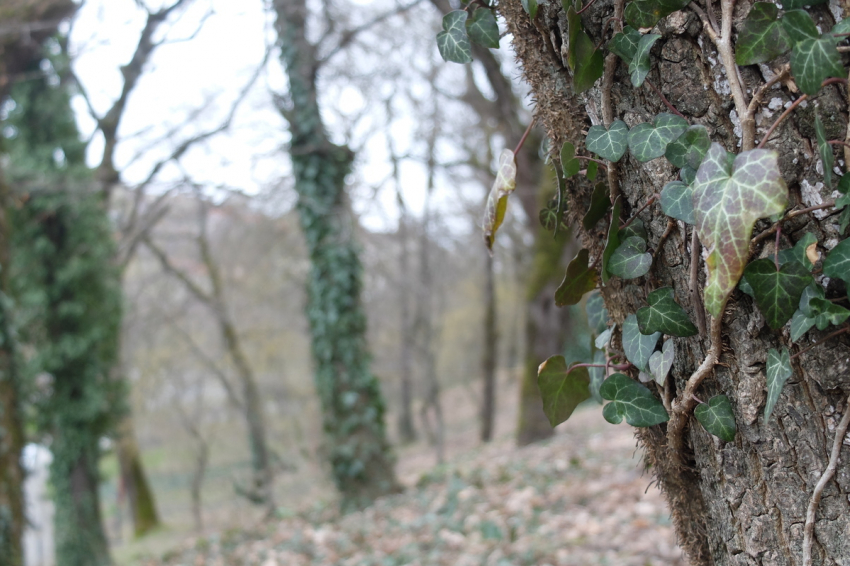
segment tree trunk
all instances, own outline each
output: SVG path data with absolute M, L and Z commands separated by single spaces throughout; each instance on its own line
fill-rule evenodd
M 398 428 L 399 440 L 403 443 L 413 442 L 416 438 L 416 432 L 413 421 L 412 398 L 413 383 L 412 366 L 414 351 L 414 342 L 413 327 L 411 323 L 409 299 L 411 282 L 409 277 L 410 261 L 409 256 L 410 252 L 408 218 L 406 206 L 400 192 L 400 184 L 397 184 L 397 200 L 400 210 L 399 229 L 400 251 L 399 264 L 401 281 L 398 287 L 399 291 L 401 335 L 400 364 L 401 368 L 400 381 L 400 398 L 398 420 Z
M 802 563 L 804 522 L 813 492 L 830 459 L 835 425 L 848 408 L 850 341 L 844 333 L 794 359 L 794 374 L 785 386 L 769 422 L 763 422 L 766 350 L 790 344 L 786 336 L 768 329 L 750 298 L 735 290 L 724 312 L 720 362 L 695 393 L 703 400 L 724 392 L 731 401 L 737 426 L 734 442 L 722 442 L 689 417 L 682 451 L 667 446 L 667 424 L 637 430 L 649 464 L 669 502 L 680 542 L 694 565 L 794 565 Z M 518 0 L 504 0 L 498 5 L 514 38 L 513 44 L 536 103 L 536 117 L 552 140 L 553 158 L 566 140 L 582 149 L 586 128 L 595 123 L 611 124 L 613 118 L 622 118 L 632 127 L 670 109 L 650 87 L 632 89 L 627 66 L 611 55 L 605 66 L 607 77 L 581 96 L 572 93 L 570 74 L 560 56 L 567 51 L 566 19 L 560 2 L 542 1 L 535 23 L 531 21 Z M 702 123 L 727 150 L 739 151 L 738 118 L 723 63 L 696 13 L 687 8 L 658 23 L 661 36 L 651 51 L 651 69 L 648 79 L 691 124 Z M 647 207 L 640 215 L 648 230 L 648 248 L 659 252 L 647 277 L 631 280 L 611 279 L 601 290 L 612 319 L 620 327 L 625 317 L 645 305 L 648 291 L 670 285 L 692 320 L 697 321 L 703 306 L 699 291 L 692 295 L 689 279 L 691 260 L 689 235 L 681 226 L 661 241 L 669 223 L 658 207 Z M 791 204 L 813 205 L 830 199 L 830 189 L 820 189 L 813 126 L 812 104 L 787 118 L 767 146 L 780 150 L 780 168 L 791 193 Z M 850 448 L 840 447 L 840 471 L 827 483 L 814 522 L 813 564 L 845 565 L 850 555 L 850 476 L 847 472 Z M 625 221 L 675 176 L 675 170 L 663 159 L 641 164 L 628 154 L 608 173 L 609 183 L 618 175 L 624 213 L 618 221 Z M 678 393 L 708 353 L 712 341 L 707 334 L 675 339 L 677 350 L 671 377 Z M 847 117 L 843 88 L 832 84 L 821 89 L 816 101 L 830 119 L 830 138 L 845 139 Z M 805 214 L 784 224 L 783 249 L 811 230 L 822 245 L 842 235 L 832 225 Z M 604 44 L 611 36 L 607 24 L 622 17 L 622 3 L 615 15 L 611 2 L 598 2 L 581 17 L 595 44 Z M 569 188 L 569 224 L 578 226 L 589 202 L 589 188 L 576 183 Z M 582 243 L 594 258 L 601 254 L 607 222 L 601 222 L 595 229 L 582 233 Z M 745 92 L 753 94 L 765 82 L 756 66 L 739 68 Z M 780 84 L 765 97 L 764 109 L 773 97 L 783 103 L 798 97 Z M 779 114 L 762 112 L 757 133 L 763 136 Z M 733 14 L 737 31 L 749 7 L 743 2 Z M 703 264 L 696 264 L 696 289 L 705 287 Z M 828 10 L 817 11 L 826 30 L 833 25 Z M 771 226 L 769 220 L 756 224 L 755 234 Z M 722 2 L 731 22 L 733 1 Z M 814 330 L 807 336 L 813 341 L 828 334 Z M 831 283 L 829 294 L 844 294 Z M 614 348 L 619 348 L 619 331 L 614 337 Z M 549 351 L 535 362 L 558 351 Z
M 155 529 L 159 524 L 159 519 L 155 505 L 153 495 L 143 468 L 131 414 L 128 411 L 118 428 L 118 436 L 116 442 L 116 451 L 119 463 L 122 483 L 125 487 L 130 506 L 135 536 L 140 537 Z
M 498 340 L 493 256 L 488 253 L 485 257 L 485 275 L 484 298 L 485 312 L 483 328 L 482 369 L 482 383 L 483 387 L 480 412 L 480 440 L 487 443 L 492 439 L 494 431 L 496 383 L 497 341 Z
M 393 457 L 386 436 L 384 424 L 384 404 L 377 379 L 370 371 L 366 340 L 366 320 L 361 301 L 361 266 L 354 238 L 354 222 L 346 197 L 345 184 L 354 156 L 350 149 L 332 144 L 324 128 L 318 103 L 316 74 L 319 63 L 316 48 L 305 36 L 308 13 L 306 0 L 275 0 L 273 4 L 282 62 L 289 81 L 289 93 L 280 103 L 280 110 L 290 126 L 290 152 L 298 197 L 297 209 L 311 260 L 307 313 L 311 331 L 316 384 L 320 396 L 329 457 L 337 487 L 342 496 L 342 508 L 348 510 L 370 504 L 376 497 L 397 491 Z

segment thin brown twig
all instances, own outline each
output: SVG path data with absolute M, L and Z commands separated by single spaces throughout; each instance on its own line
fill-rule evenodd
M 749 251 L 749 256 L 754 253 L 756 245 L 776 232 L 783 222 L 813 211 L 834 207 L 835 203 L 833 200 L 829 202 L 820 204 L 802 209 L 792 210 L 785 214 L 782 218 L 769 228 L 754 237 L 751 241 Z
M 536 121 L 536 117 L 533 117 L 521 138 L 514 151 L 515 156 L 522 148 L 526 140 Z
M 774 86 L 774 85 L 788 77 L 790 73 L 790 68 L 788 65 L 784 65 L 781 70 L 777 73 L 768 81 L 757 90 L 750 102 L 748 108 L 748 112 L 752 115 L 756 111 L 765 93 Z
M 850 147 L 850 142 L 845 141 L 841 140 L 830 140 L 826 143 L 828 143 L 832 145 L 842 145 L 848 147 Z
M 596 1 L 597 0 L 590 0 L 590 1 L 587 5 L 583 7 L 578 11 L 575 13 L 578 15 L 582 14 L 584 12 L 592 6 Z
M 808 98 L 808 95 L 804 94 L 790 105 L 771 126 L 757 147 L 758 149 L 762 149 L 774 131 L 783 120 L 801 103 Z
M 644 210 L 656 201 L 660 197 L 656 192 L 631 218 L 619 227 L 620 230 L 622 230 L 629 226 Z
M 645 83 L 657 94 L 670 111 L 679 116 L 687 120 L 687 118 L 673 106 L 660 90 L 653 85 L 648 79 L 645 79 Z
M 664 244 L 669 236 L 676 227 L 677 226 L 676 222 L 672 218 L 668 218 L 668 223 L 665 231 L 660 238 L 657 246 L 653 254 L 653 262 L 658 255 L 659 255 L 663 248 Z
M 832 479 L 837 467 L 844 438 L 850 423 L 850 396 L 848 396 L 844 414 L 836 429 L 829 461 L 826 469 L 815 487 L 807 509 L 803 543 L 803 566 L 811 566 L 812 562 L 811 552 L 812 548 L 816 512 L 826 484 Z
M 843 334 L 850 332 L 850 326 L 846 326 L 829 334 L 823 338 L 801 350 L 790 357 L 790 359 L 794 359 L 822 344 L 834 337 Z

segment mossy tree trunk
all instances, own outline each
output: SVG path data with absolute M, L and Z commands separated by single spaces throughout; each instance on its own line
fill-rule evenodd
M 127 414 L 121 421 L 116 438 L 116 452 L 120 469 L 121 479 L 126 489 L 133 521 L 134 535 L 140 537 L 156 528 L 160 523 L 152 492 L 142 465 L 141 457 L 131 416 Z
M 750 297 L 735 290 L 723 318 L 720 362 L 696 392 L 702 400 L 723 392 L 730 399 L 738 430 L 733 442 L 720 442 L 691 418 L 685 433 L 683 453 L 668 448 L 666 424 L 638 430 L 638 437 L 646 450 L 647 460 L 669 502 L 680 542 L 693 565 L 801 565 L 804 525 L 812 494 L 830 459 L 837 423 L 850 408 L 846 400 L 850 389 L 850 342 L 845 334 L 801 354 L 793 363 L 794 375 L 787 381 L 769 422 L 763 420 L 767 349 L 790 345 L 787 335 L 769 330 Z M 502 0 L 498 5 L 514 38 L 514 47 L 536 102 L 536 117 L 552 141 L 553 155 L 566 140 L 583 148 L 584 132 L 592 125 L 622 118 L 631 127 L 670 109 L 650 87 L 632 88 L 626 65 L 614 58 L 606 65 L 606 78 L 581 96 L 574 93 L 566 61 L 566 17 L 560 1 L 543 0 L 535 22 L 531 21 L 518 0 Z M 736 106 L 730 94 L 725 66 L 697 13 L 688 7 L 660 22 L 653 31 L 661 36 L 651 51 L 649 80 L 690 123 L 706 125 L 713 139 L 729 151 L 740 152 Z M 625 317 L 644 305 L 648 291 L 669 285 L 694 322 L 703 308 L 704 269 L 699 254 L 691 255 L 691 228 L 680 225 L 666 236 L 669 221 L 655 205 L 639 213 L 648 231 L 648 247 L 657 253 L 648 276 L 632 280 L 611 279 L 601 291 L 612 318 L 619 328 Z M 813 103 L 784 120 L 766 146 L 778 150 L 780 169 L 794 204 L 802 208 L 831 200 L 831 189 L 822 188 L 813 123 Z M 850 448 L 838 438 L 841 463 L 837 474 L 827 483 L 814 522 L 813 565 L 845 565 L 850 554 Z M 625 221 L 677 174 L 670 164 L 660 159 L 641 164 L 628 154 L 616 167 Z M 670 378 L 674 391 L 680 391 L 710 350 L 711 338 L 705 334 L 676 340 L 677 353 Z M 827 125 L 827 138 L 845 140 L 848 117 L 846 86 L 832 85 L 821 88 L 815 100 Z M 834 221 L 823 221 L 823 215 L 801 215 L 783 224 L 781 246 L 787 249 L 808 231 L 818 237 L 820 251 L 842 237 Z M 582 15 L 583 26 L 597 45 L 604 45 L 611 37 L 610 25 L 622 17 L 610 0 L 598 1 Z M 766 97 L 758 118 L 757 138 L 764 136 L 779 113 L 766 111 L 767 102 L 777 98 L 780 107 L 800 96 L 781 81 Z M 569 188 L 569 224 L 578 227 L 591 197 L 589 188 L 576 183 Z M 752 66 L 737 68 L 746 93 L 753 95 L 779 67 Z M 604 246 L 606 222 L 600 222 L 598 228 L 580 233 L 582 245 L 596 258 Z M 736 32 L 752 3 L 722 2 Z M 835 21 L 826 6 L 810 9 L 823 29 L 828 31 Z M 847 293 L 841 282 L 829 282 L 828 296 L 838 298 Z M 806 341 L 812 343 L 828 333 L 811 330 Z M 696 283 L 690 282 L 692 256 L 696 259 Z M 769 219 L 756 224 L 756 233 L 771 226 Z M 619 332 L 614 335 L 614 348 L 619 348 Z
M 377 379 L 370 371 L 366 340 L 366 320 L 361 301 L 361 266 L 354 237 L 354 223 L 345 191 L 345 181 L 354 158 L 350 149 L 333 144 L 324 129 L 317 98 L 317 71 L 319 64 L 316 48 L 306 37 L 308 10 L 305 0 L 273 0 L 282 63 L 289 81 L 289 91 L 280 103 L 280 110 L 290 126 L 290 152 L 298 197 L 297 208 L 311 259 L 307 313 L 311 331 L 316 384 L 321 402 L 328 454 L 337 488 L 342 495 L 342 509 L 353 509 L 369 504 L 374 498 L 397 490 L 393 459 L 384 428 L 384 404 Z

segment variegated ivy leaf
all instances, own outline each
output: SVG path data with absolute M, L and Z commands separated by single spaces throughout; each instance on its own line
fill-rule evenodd
M 820 118 L 819 113 L 815 113 L 815 129 L 818 148 L 824 171 L 824 184 L 829 188 L 832 184 L 832 169 L 834 165 L 834 155 L 832 147 L 827 140 L 824 126 Z
M 638 324 L 636 316 L 632 314 L 625 319 L 622 329 L 622 342 L 626 358 L 635 366 L 640 370 L 646 370 L 648 361 L 654 350 L 658 341 L 661 336 L 661 332 L 656 332 L 648 336 L 641 333 Z
M 536 18 L 537 13 L 538 9 L 538 4 L 537 0 L 521 0 L 522 7 L 532 20 Z
M 605 378 L 606 373 L 604 367 L 589 367 L 588 371 L 590 379 L 589 390 L 592 397 L 596 401 L 601 405 L 603 404 L 603 400 L 599 392 L 599 390 Z M 593 362 L 595 364 L 606 364 L 606 355 L 602 350 L 598 350 L 594 353 Z
M 596 225 L 605 215 L 605 214 L 611 206 L 609 190 L 607 185 L 603 182 L 596 184 L 592 193 L 590 205 L 582 220 L 582 224 L 585 230 L 592 230 Z
M 568 419 L 578 404 L 590 397 L 589 385 L 590 381 L 589 375 L 586 367 L 575 368 L 570 371 L 563 356 L 553 356 L 542 363 L 538 369 L 538 386 L 541 393 L 544 412 L 549 420 L 550 424 L 554 427 Z
M 707 263 L 709 274 L 704 296 L 706 309 L 715 317 L 719 316 L 722 307 L 743 273 L 754 223 L 759 218 L 775 215 L 784 211 L 788 198 L 787 188 L 780 175 L 776 151 L 758 149 L 747 151 L 735 156 L 726 152 L 721 145 L 713 143 L 698 171 L 693 186 L 694 210 L 698 235 L 708 254 Z
M 838 325 L 842 323 L 850 317 L 850 310 L 849 310 L 826 299 L 818 297 L 813 297 L 810 301 L 810 308 L 816 314 L 815 321 L 818 330 L 824 330 L 831 325 Z
M 711 141 L 707 130 L 702 124 L 689 127 L 677 138 L 668 145 L 665 152 L 666 159 L 675 166 L 680 168 L 689 167 L 694 170 L 698 169 L 711 144 Z
M 798 262 L 794 261 L 780 266 L 778 270 L 773 259 L 764 258 L 754 261 L 747 266 L 745 271 L 746 279 L 753 289 L 755 301 L 760 311 L 771 328 L 776 329 L 780 328 L 791 318 L 798 307 L 803 291 L 813 282 L 813 278 L 806 268 Z
M 610 278 L 609 268 L 609 264 L 611 257 L 620 244 L 619 233 L 619 218 L 621 210 L 621 200 L 618 196 L 613 205 L 612 214 L 612 219 L 610 223 L 605 247 L 603 251 L 602 262 L 602 277 L 603 283 L 607 282 Z
M 778 260 L 781 265 L 791 261 L 797 261 L 811 272 L 818 258 L 817 247 L 817 240 L 815 235 L 811 233 L 806 233 L 794 246 L 793 248 L 781 250 L 778 255 Z
M 821 84 L 825 79 L 832 77 L 841 77 L 845 74 L 841 58 L 834 41 L 831 36 L 818 39 L 806 39 L 794 45 L 790 59 L 792 73 L 798 86 L 803 93 L 810 95 L 814 95 L 820 90 Z
M 619 56 L 627 65 L 630 64 L 637 50 L 642 34 L 637 30 L 628 25 L 624 27 L 622 32 L 615 34 L 607 46 L 608 50 Z
M 588 325 L 592 332 L 598 334 L 604 331 L 607 327 L 609 316 L 607 308 L 605 307 L 603 297 L 598 293 L 593 293 L 588 299 L 586 303 L 586 311 L 588 319 Z
M 569 178 L 577 174 L 580 169 L 580 163 L 578 159 L 575 159 L 575 148 L 573 144 L 569 142 L 565 142 L 562 146 L 561 153 L 560 151 L 561 167 L 563 172 L 564 178 Z
M 638 218 L 634 218 L 628 225 L 620 229 L 619 236 L 621 242 L 630 237 L 636 237 L 645 241 L 648 240 L 648 234 L 642 220 Z
M 470 39 L 474 42 L 484 47 L 497 49 L 499 46 L 500 32 L 494 15 L 492 11 L 486 8 L 478 8 L 473 12 L 472 19 L 467 22 L 467 31 Z
M 679 171 L 680 180 L 688 186 L 692 185 L 693 181 L 695 180 L 696 174 L 696 170 L 692 168 L 688 167 L 684 167 Z
M 836 278 L 844 281 L 850 285 L 850 239 L 843 240 L 830 251 L 823 263 L 823 274 L 831 278 Z
M 713 397 L 706 403 L 701 404 L 693 411 L 696 418 L 709 433 L 727 442 L 731 442 L 734 438 L 737 430 L 732 407 L 727 395 L 718 395 Z
M 850 317 L 850 311 L 826 299 L 824 290 L 819 284 L 813 283 L 804 290 L 799 302 L 799 309 L 795 312 L 795 316 L 800 315 L 796 321 L 797 339 L 815 324 L 819 330 L 824 330 L 831 324 L 836 325 L 840 324 Z M 792 317 L 792 341 L 796 341 L 794 325 L 795 321 Z
M 661 402 L 644 386 L 620 373 L 615 373 L 606 379 L 600 389 L 600 393 L 603 398 L 610 401 L 603 409 L 603 417 L 612 424 L 619 424 L 624 418 L 628 424 L 637 427 L 648 427 L 668 421 L 669 417 Z
M 768 2 L 755 2 L 741 29 L 735 46 L 736 52 L 736 64 L 741 65 L 749 65 L 767 62 L 786 52 L 791 46 L 791 41 L 786 30 L 777 18 L 779 9 L 775 4 Z
M 656 290 L 649 294 L 647 298 L 649 305 L 638 310 L 636 315 L 640 332 L 644 334 L 652 334 L 658 332 L 674 336 L 685 337 L 697 334 L 697 329 L 692 323 L 682 307 L 674 301 L 673 288 L 665 287 Z
M 602 350 L 607 348 L 609 344 L 612 333 L 613 328 L 607 328 L 602 333 L 597 336 L 594 342 L 594 346 L 598 349 Z
M 499 158 L 499 167 L 497 175 L 488 197 L 483 226 L 485 239 L 488 249 L 492 250 L 496 232 L 504 220 L 508 197 L 516 189 L 516 164 L 513 151 L 504 148 Z
M 555 293 L 555 303 L 558 307 L 577 304 L 585 293 L 595 289 L 598 277 L 596 270 L 588 267 L 589 252 L 585 249 L 581 249 L 573 260 L 568 265 L 564 279 L 558 288 Z
M 653 45 L 661 36 L 656 34 L 648 34 L 641 36 L 633 57 L 629 65 L 629 69 L 632 85 L 636 88 L 642 85 L 651 68 L 650 61 L 650 52 Z
M 668 144 L 678 138 L 688 127 L 687 121 L 679 116 L 669 113 L 663 113 L 656 116 L 652 123 L 646 123 L 638 124 L 629 131 L 628 141 L 629 149 L 638 161 L 646 162 L 664 155 Z
M 810 329 L 815 325 L 815 319 L 806 316 L 799 308 L 794 314 L 790 322 L 790 336 L 792 343 L 797 341 L 801 337 Z
M 802 292 L 798 307 L 799 309 L 804 315 L 813 319 L 817 316 L 817 312 L 812 308 L 811 303 L 812 299 L 817 298 L 825 299 L 825 290 L 818 284 L 812 283 Z
M 651 356 L 648 363 L 650 372 L 653 378 L 658 384 L 663 386 L 673 364 L 675 356 L 675 347 L 672 339 L 664 342 L 661 351 L 656 351 Z
M 785 12 L 780 21 L 790 40 L 793 44 L 809 39 L 818 39 L 820 34 L 814 21 L 810 15 L 804 10 L 790 10 Z
M 541 224 L 547 231 L 554 232 L 559 227 L 558 208 L 558 204 L 556 200 L 552 200 L 539 212 L 539 220 Z M 560 228 L 565 230 L 567 228 L 562 219 L 560 221 Z
M 587 150 L 592 152 L 609 161 L 616 162 L 624 155 L 628 147 L 628 137 L 629 129 L 625 122 L 621 120 L 615 120 L 607 131 L 604 126 L 598 125 L 592 126 L 588 131 L 585 143 Z
M 626 6 L 624 14 L 626 21 L 631 25 L 637 28 L 650 28 L 663 18 L 683 8 L 689 4 L 689 0 L 634 0 Z
M 695 223 L 693 204 L 693 189 L 680 181 L 673 181 L 666 184 L 662 190 L 661 195 L 661 206 L 664 214 L 692 225 Z
M 764 422 L 767 423 L 778 400 L 782 389 L 788 378 L 792 375 L 792 371 L 789 352 L 787 348 L 782 348 L 781 352 L 772 348 L 768 350 L 766 370 L 767 395 L 764 416 Z
M 456 10 L 450 12 L 443 17 L 442 22 L 443 31 L 439 32 L 436 38 L 439 51 L 442 57 L 446 61 L 461 63 L 468 63 L 472 61 L 471 52 L 471 46 L 465 25 L 468 15 L 466 11 L 462 10 Z
M 836 42 L 840 42 L 849 38 L 846 34 L 850 33 L 850 18 L 845 18 L 836 24 L 829 32 Z
M 623 240 L 611 257 L 608 264 L 608 269 L 610 274 L 624 279 L 633 279 L 644 275 L 649 271 L 652 261 L 652 255 L 646 251 L 646 242 L 642 238 L 636 237 L 628 237 Z

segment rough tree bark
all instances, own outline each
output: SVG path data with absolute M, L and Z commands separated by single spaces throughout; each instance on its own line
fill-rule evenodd
M 279 109 L 291 128 L 290 153 L 298 198 L 297 209 L 311 260 L 307 312 L 311 331 L 316 383 L 321 402 L 328 455 L 336 485 L 342 497 L 342 507 L 346 510 L 368 505 L 375 498 L 398 490 L 393 458 L 386 436 L 384 424 L 384 404 L 378 381 L 370 371 L 366 340 L 366 321 L 360 297 L 362 269 L 354 239 L 353 219 L 346 196 L 346 181 L 354 156 L 349 148 L 332 144 L 324 127 L 318 102 L 317 75 L 321 63 L 315 46 L 307 37 L 308 10 L 306 0 L 275 0 L 271 5 L 275 13 L 281 61 L 289 82 L 288 94 L 279 98 Z
M 788 342 L 787 336 L 769 330 L 749 297 L 735 291 L 725 310 L 720 362 L 696 393 L 702 398 L 724 392 L 732 401 L 738 432 L 733 442 L 719 442 L 691 419 L 686 432 L 683 464 L 667 449 L 666 424 L 639 430 L 637 435 L 670 506 L 680 542 L 694 565 L 800 565 L 808 501 L 830 457 L 835 425 L 848 410 L 850 343 L 845 333 L 795 358 L 794 375 L 786 384 L 769 423 L 763 421 L 766 352 Z M 560 1 L 542 0 L 537 18 L 532 23 L 518 0 L 502 0 L 498 5 L 512 35 L 514 48 L 537 103 L 535 115 L 557 149 L 567 140 L 580 147 L 587 127 L 621 117 L 630 127 L 668 110 L 660 97 L 647 87 L 633 89 L 625 65 L 613 58 L 606 65 L 607 78 L 579 97 L 571 91 L 571 80 L 562 56 L 567 51 L 566 17 Z M 733 102 L 722 61 L 696 13 L 688 7 L 657 24 L 656 32 L 663 35 L 652 50 L 652 68 L 648 79 L 693 124 L 703 124 L 728 151 L 739 151 Z M 661 248 L 647 277 L 628 281 L 612 278 L 601 292 L 616 324 L 644 305 L 647 291 L 669 284 L 694 321 L 703 306 L 699 291 L 694 299 L 689 292 L 690 234 L 682 225 L 661 243 L 668 221 L 657 207 L 649 207 L 639 215 L 649 231 L 649 249 Z M 812 205 L 830 200 L 829 191 L 819 189 L 811 103 L 786 119 L 767 146 L 779 150 L 782 175 L 789 187 L 792 204 Z M 826 487 L 814 524 L 814 564 L 848 565 L 850 534 L 850 447 L 841 449 L 841 467 Z M 675 176 L 672 167 L 662 159 L 640 164 L 628 155 L 617 166 L 625 220 Z M 828 138 L 845 139 L 847 119 L 846 89 L 832 84 L 819 91 L 816 101 L 827 120 Z M 677 392 L 705 357 L 711 343 L 707 335 L 678 340 L 672 375 Z M 582 16 L 585 28 L 597 45 L 611 38 L 610 24 L 623 16 L 610 0 L 599 0 Z M 805 214 L 783 224 L 784 249 L 809 230 L 817 235 L 821 246 L 840 235 L 832 224 Z M 570 188 L 568 220 L 576 227 L 589 202 L 589 189 L 577 183 Z M 745 92 L 751 94 L 766 82 L 758 66 L 739 68 Z M 582 244 L 597 257 L 605 240 L 600 227 L 582 235 Z M 783 104 L 797 97 L 785 83 L 777 86 L 764 99 L 778 98 Z M 759 110 L 757 136 L 764 135 L 777 116 Z M 812 9 L 824 30 L 835 22 L 825 6 Z M 749 2 L 739 2 L 734 12 L 735 30 L 749 10 Z M 758 222 L 754 234 L 771 226 L 768 220 Z M 704 288 L 704 271 L 699 267 L 697 289 Z M 808 335 L 810 342 L 827 334 L 815 330 Z M 843 294 L 837 282 L 830 284 L 830 293 Z M 734 3 L 728 0 L 723 3 L 730 10 Z

